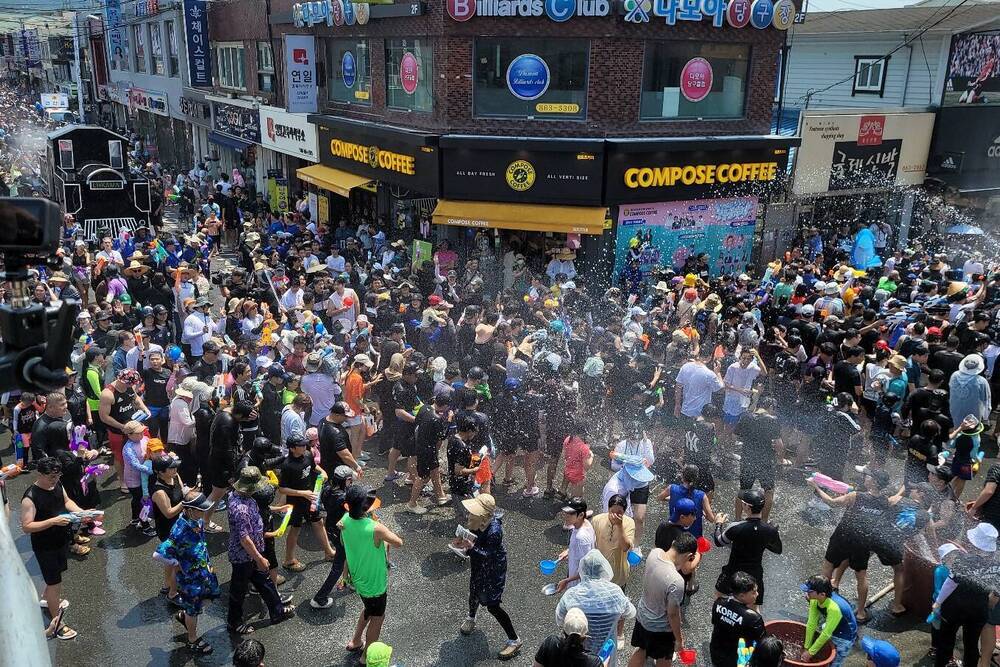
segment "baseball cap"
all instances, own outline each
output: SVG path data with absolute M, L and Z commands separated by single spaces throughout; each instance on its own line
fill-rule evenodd
M 267 370 L 269 377 L 279 377 L 284 378 L 285 372 L 283 368 L 278 364 L 272 364 L 267 367 Z
M 814 575 L 807 580 L 807 581 L 800 585 L 800 590 L 803 592 L 813 592 L 822 594 L 831 595 L 833 590 L 829 579 L 822 576 Z
M 580 637 L 584 637 L 588 634 L 589 630 L 588 620 L 584 612 L 579 607 L 573 607 L 566 613 L 563 624 L 563 632 L 567 635 L 576 635 Z
M 889 474 L 884 470 L 866 467 L 862 474 L 867 476 L 871 476 L 876 482 L 880 489 L 888 486 L 890 482 Z
M 805 317 L 810 317 L 814 315 L 815 310 L 812 305 L 807 304 L 807 305 L 802 306 L 800 313 Z
M 676 503 L 671 514 L 671 520 L 676 521 L 681 516 L 691 515 L 697 513 L 697 507 L 692 499 L 688 498 L 681 498 Z
M 302 436 L 294 435 L 286 438 L 286 445 L 289 450 L 296 447 L 307 447 L 309 443 L 307 439 Z
M 932 463 L 927 465 L 928 471 L 934 474 L 941 479 L 947 482 L 951 480 L 954 476 L 949 465 L 936 465 Z
M 586 501 L 578 497 L 574 497 L 567 502 L 561 509 L 561 512 L 567 514 L 586 514 L 588 509 Z
M 887 641 L 867 636 L 861 639 L 861 647 L 871 662 L 877 667 L 898 667 L 900 664 L 900 655 L 898 651 L 892 644 Z
M 354 470 L 345 465 L 338 465 L 333 471 L 333 478 L 336 480 L 341 481 L 349 479 L 356 479 L 357 476 Z
M 764 508 L 765 502 L 765 494 L 759 489 L 749 489 L 741 492 L 739 495 L 740 500 L 745 503 L 754 511 L 758 511 Z
M 165 472 L 166 470 L 179 468 L 180 464 L 180 460 L 168 455 L 161 455 L 152 460 L 152 467 L 154 472 Z

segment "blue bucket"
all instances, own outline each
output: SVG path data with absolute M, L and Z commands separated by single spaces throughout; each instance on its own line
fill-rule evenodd
M 640 564 L 642 560 L 642 556 L 634 551 L 630 550 L 627 554 L 627 561 L 630 566 L 636 566 Z
M 539 564 L 539 569 L 543 575 L 551 575 L 555 573 L 558 564 L 557 561 L 551 560 L 542 560 Z

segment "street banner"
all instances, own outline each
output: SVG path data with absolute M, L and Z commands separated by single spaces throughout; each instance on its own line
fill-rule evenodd
M 212 88 L 212 67 L 209 46 L 208 16 L 206 0 L 183 0 L 184 25 L 185 29 L 187 59 L 189 67 L 189 87 L 194 88 Z
M 285 35 L 285 61 L 287 101 L 287 111 L 293 113 L 313 113 L 317 111 L 317 85 L 315 71 L 315 37 L 311 35 Z

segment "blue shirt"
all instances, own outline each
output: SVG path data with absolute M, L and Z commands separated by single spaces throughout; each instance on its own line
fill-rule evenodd
M 677 502 L 683 498 L 689 498 L 694 502 L 696 509 L 696 520 L 690 527 L 685 530 L 696 537 L 702 536 L 703 532 L 703 507 L 704 491 L 697 489 L 689 489 L 681 484 L 671 484 L 668 505 L 668 515 L 673 519 Z
M 833 637 L 853 641 L 857 636 L 857 622 L 851 604 L 836 592 L 831 594 L 831 598 L 838 606 L 842 614 L 841 621 L 833 633 Z
M 257 504 L 252 497 L 246 497 L 234 492 L 230 492 L 227 499 L 230 532 L 228 547 L 228 556 L 231 563 L 243 563 L 251 561 L 251 556 L 240 542 L 245 535 L 250 537 L 259 553 L 264 554 L 263 523 Z

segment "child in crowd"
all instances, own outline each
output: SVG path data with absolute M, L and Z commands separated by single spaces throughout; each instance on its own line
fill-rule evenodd
M 589 445 L 585 442 L 586 432 L 586 425 L 578 420 L 573 420 L 571 427 L 571 434 L 564 439 L 563 444 L 564 471 L 560 498 L 584 497 L 584 486 L 586 473 L 594 463 L 594 457 Z
M 140 422 L 133 420 L 126 423 L 123 431 L 126 437 L 123 449 L 123 458 L 125 462 L 124 473 L 124 480 L 131 498 L 131 526 L 148 536 L 155 536 L 155 529 L 149 519 L 141 520 L 141 513 L 144 499 L 149 497 L 147 477 L 152 474 L 152 465 L 147 456 L 147 448 L 149 441 L 144 432 L 144 427 Z

